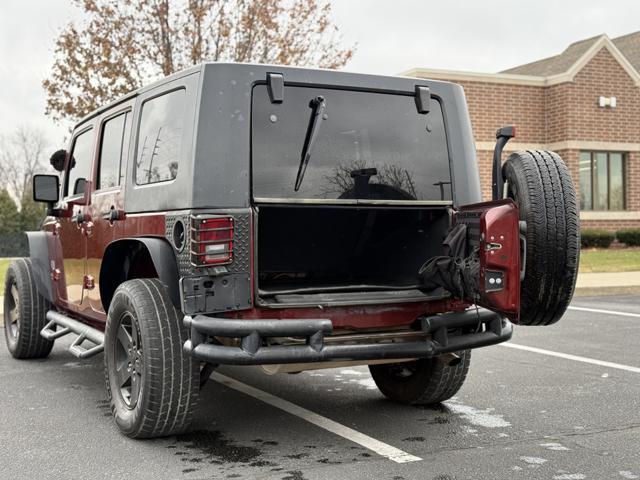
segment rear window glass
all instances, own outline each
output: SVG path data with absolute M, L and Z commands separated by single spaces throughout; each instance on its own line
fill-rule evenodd
M 136 169 L 136 184 L 141 185 L 172 180 L 177 176 L 183 136 L 183 126 L 185 122 L 185 90 L 181 89 L 167 93 L 144 102 L 141 115 L 137 146 Z
M 442 109 L 438 101 L 432 97 L 430 113 L 419 115 L 413 96 L 303 87 L 285 87 L 283 104 L 274 104 L 270 101 L 266 85 L 258 85 L 253 89 L 252 112 L 252 147 L 253 193 L 255 198 L 312 199 L 345 200 L 349 199 L 426 200 L 451 200 L 451 178 Z M 317 128 L 317 138 L 313 146 L 306 171 L 297 191 L 294 189 L 304 143 L 312 112 L 309 101 L 322 95 L 325 104 L 324 119 Z

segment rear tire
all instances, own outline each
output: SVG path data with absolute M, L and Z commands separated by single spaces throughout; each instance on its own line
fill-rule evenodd
M 526 272 L 521 284 L 521 311 L 519 323 L 525 325 L 551 325 L 561 318 L 569 304 L 573 295 L 579 264 L 580 240 L 579 217 L 575 191 L 570 174 L 562 158 L 553 152 L 543 150 L 518 151 L 510 155 L 503 168 L 507 196 L 515 201 L 520 210 L 520 220 L 525 220 L 527 225 L 526 240 Z
M 53 348 L 54 342 L 46 339 L 39 334 L 46 324 L 46 313 L 51 307 L 50 303 L 38 293 L 35 281 L 35 276 L 30 259 L 21 258 L 11 262 L 6 272 L 4 294 L 4 323 L 5 337 L 8 349 L 12 356 L 17 359 L 27 359 L 44 358 L 48 356 Z
M 466 350 L 458 353 L 460 361 L 457 365 L 449 366 L 433 358 L 420 359 L 416 361 L 391 364 L 370 365 L 369 367 L 372 377 L 380 391 L 388 398 L 399 403 L 411 405 L 424 405 L 437 404 L 449 399 L 457 393 L 463 384 L 470 366 L 471 350 Z
M 182 316 L 171 302 L 166 288 L 158 279 L 135 279 L 124 282 L 117 288 L 110 305 L 105 335 L 105 371 L 108 396 L 115 421 L 122 433 L 132 438 L 151 438 L 183 433 L 189 428 L 199 395 L 199 363 L 183 352 L 182 348 L 188 333 L 182 322 Z

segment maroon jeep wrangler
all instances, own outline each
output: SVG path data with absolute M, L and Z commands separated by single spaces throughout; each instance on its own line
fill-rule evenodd
M 268 374 L 350 365 L 367 365 L 382 394 L 404 404 L 433 404 L 449 399 L 460 389 L 469 368 L 471 349 L 508 341 L 514 325 L 547 325 L 558 321 L 572 298 L 579 258 L 579 224 L 574 187 L 561 157 L 549 151 L 516 151 L 502 164 L 501 151 L 514 132 L 513 126 L 498 130 L 493 169 L 492 201 L 483 203 L 473 138 L 462 87 L 447 82 L 246 64 L 204 64 L 134 92 L 90 114 L 76 125 L 68 151 L 58 151 L 51 160 L 59 175 L 36 175 L 33 186 L 34 198 L 49 205 L 41 232 L 28 232 L 30 257 L 12 262 L 6 275 L 4 315 L 6 341 L 13 357 L 22 359 L 46 357 L 59 337 L 71 335 L 70 352 L 81 359 L 104 352 L 107 389 L 116 423 L 123 433 L 136 439 L 175 434 L 188 429 L 203 384 L 218 365 L 261 365 Z

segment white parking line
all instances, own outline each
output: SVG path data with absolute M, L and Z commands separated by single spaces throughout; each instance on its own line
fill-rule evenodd
M 216 372 L 212 374 L 210 378 L 228 387 L 248 395 L 289 413 L 317 426 L 362 446 L 397 463 L 403 463 L 421 461 L 422 458 L 415 456 L 366 435 L 313 412 L 290 402 L 221 374 Z
M 589 308 L 581 307 L 569 306 L 567 310 L 582 311 L 596 313 L 600 313 L 609 315 L 613 315 L 640 318 L 640 314 L 636 313 L 616 311 Z
M 507 343 L 498 344 L 504 347 L 532 352 L 541 354 L 590 364 L 621 370 L 637 373 L 640 373 L 640 368 L 616 363 L 610 362 L 574 355 L 537 348 L 523 345 L 515 344 L 507 342 Z

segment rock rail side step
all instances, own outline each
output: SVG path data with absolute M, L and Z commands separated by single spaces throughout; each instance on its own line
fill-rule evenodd
M 69 351 L 78 358 L 82 359 L 89 358 L 103 352 L 104 348 L 104 333 L 88 325 L 84 324 L 57 311 L 51 310 L 46 313 L 47 323 L 40 333 L 42 337 L 51 341 L 71 333 L 76 334 L 77 337 L 69 348 Z M 86 348 L 81 345 L 86 341 L 90 342 L 95 345 L 90 348 Z

